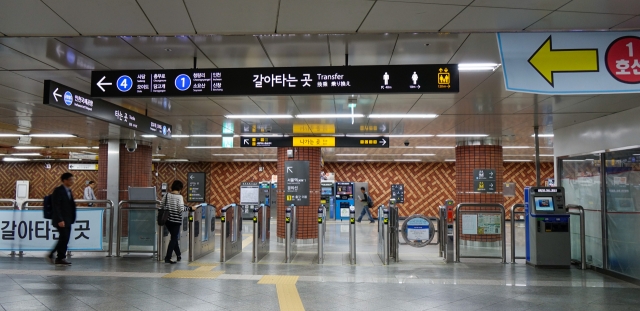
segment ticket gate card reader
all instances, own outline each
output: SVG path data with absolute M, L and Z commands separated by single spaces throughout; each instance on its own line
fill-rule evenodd
M 335 182 L 335 220 L 349 220 L 349 209 L 351 206 L 355 206 L 354 195 L 354 182 Z
M 564 195 L 564 188 L 560 187 L 526 187 L 524 192 L 525 198 L 525 211 L 526 217 L 525 221 L 526 233 L 526 260 L 527 264 L 544 268 L 569 268 L 571 261 L 571 248 L 569 224 L 569 214 L 565 204 Z

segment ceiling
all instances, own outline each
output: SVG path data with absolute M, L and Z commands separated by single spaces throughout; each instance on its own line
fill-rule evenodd
M 49 79 L 89 93 L 91 70 L 192 68 L 195 56 L 199 68 L 311 66 L 344 66 L 347 50 L 349 65 L 425 64 L 444 63 L 501 63 L 494 31 L 586 29 L 640 29 L 640 2 L 633 0 L 474 0 L 371 1 L 359 0 L 124 0 L 100 1 L 62 0 L 0 0 L 0 133 L 73 133 L 77 138 L 33 138 L 29 141 L 0 137 L 0 153 L 16 152 L 8 147 L 25 144 L 44 146 L 95 146 L 101 138 L 130 138 L 130 131 L 42 104 L 43 81 Z M 356 119 L 353 126 L 350 119 L 305 119 L 229 120 L 224 117 L 229 114 L 306 114 L 350 112 L 347 95 L 299 96 L 258 96 L 122 99 L 107 100 L 174 125 L 174 134 L 220 134 L 224 122 L 234 122 L 235 133 L 240 136 L 242 125 L 257 124 L 270 127 L 273 133 L 291 133 L 293 124 L 335 123 L 338 134 L 361 134 L 360 125 L 384 125 L 392 135 L 486 134 L 507 146 L 529 147 L 505 150 L 506 160 L 533 160 L 533 126 L 540 125 L 540 133 L 552 133 L 556 129 L 640 106 L 639 94 L 570 96 L 550 96 L 505 91 L 502 69 L 493 72 L 460 72 L 460 92 L 456 94 L 357 95 L 356 113 L 430 113 L 440 115 L 434 119 Z M 390 137 L 390 149 L 335 148 L 323 150 L 327 161 L 383 161 L 404 160 L 443 161 L 455 158 L 456 138 L 434 137 Z M 190 149 L 186 146 L 221 146 L 221 138 L 175 138 L 170 141 L 157 138 L 141 138 L 167 158 L 183 158 L 195 161 L 274 160 L 276 151 L 271 148 Z M 543 138 L 541 154 L 552 154 L 553 138 Z M 49 148 L 43 152 L 62 157 L 64 149 Z M 553 157 L 543 156 L 542 161 L 552 161 Z M 449 148 L 415 148 L 420 146 Z

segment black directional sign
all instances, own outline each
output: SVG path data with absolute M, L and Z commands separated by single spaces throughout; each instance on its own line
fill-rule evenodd
M 309 205 L 309 161 L 285 161 L 285 206 L 289 206 L 290 204 L 294 204 L 297 206 L 308 206 Z
M 87 94 L 50 80 L 45 80 L 44 85 L 44 90 L 43 103 L 69 111 L 73 112 L 145 133 L 155 135 L 162 138 L 171 139 L 172 125 L 154 119 L 98 98 L 93 98 Z
M 404 185 L 402 184 L 392 184 L 391 187 L 391 198 L 396 200 L 396 203 L 404 203 Z
M 459 93 L 459 77 L 457 64 L 435 64 L 431 65 L 338 66 L 324 67 L 280 67 L 250 68 L 226 68 L 159 70 L 93 71 L 91 82 L 91 94 L 96 97 L 169 97 L 192 96 L 267 95 L 347 94 L 428 93 Z
M 473 175 L 474 187 L 475 192 L 496 192 L 496 169 L 474 169 Z
M 339 137 L 317 136 L 274 137 L 255 136 L 240 136 L 240 143 L 241 147 L 328 147 L 376 148 L 389 148 L 389 137 Z
M 474 169 L 474 181 L 483 181 L 490 180 L 495 181 L 496 179 L 496 170 L 494 169 Z
M 474 181 L 474 187 L 476 192 L 496 192 L 496 181 Z
M 187 176 L 188 189 L 187 190 L 187 202 L 197 202 L 202 203 L 206 202 L 206 176 L 204 172 L 190 172 Z

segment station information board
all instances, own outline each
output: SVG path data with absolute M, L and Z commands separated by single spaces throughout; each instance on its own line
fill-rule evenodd
M 309 204 L 310 189 L 309 184 L 309 161 L 285 161 L 285 206 L 289 206 L 290 204 L 294 204 L 298 206 L 308 206 Z
M 373 137 L 369 136 L 365 137 L 327 137 L 321 136 L 299 137 L 282 137 L 248 136 L 240 136 L 241 147 L 320 147 L 336 147 L 381 148 L 389 148 L 389 137 Z
M 262 95 L 301 95 L 324 94 L 382 94 L 405 93 L 459 93 L 459 74 L 457 64 L 431 64 L 427 65 L 340 66 L 320 67 L 275 67 L 253 68 L 218 68 L 196 69 L 104 71 L 93 71 L 91 79 L 91 95 L 97 97 L 166 97 L 199 96 Z
M 43 103 L 59 108 L 104 121 L 120 126 L 167 139 L 171 138 L 172 129 L 171 125 L 151 118 L 144 115 L 103 100 L 98 98 L 93 98 L 87 94 L 50 80 L 44 80 L 44 90 Z
M 204 203 L 206 200 L 206 176 L 204 172 L 189 172 L 187 178 L 188 187 L 187 192 L 188 197 L 187 200 L 189 202 L 195 202 Z

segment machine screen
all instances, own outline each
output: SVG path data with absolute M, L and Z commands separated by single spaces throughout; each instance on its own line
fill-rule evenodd
M 337 189 L 337 195 L 353 195 L 353 193 L 352 186 L 338 186 Z
M 332 188 L 328 187 L 322 187 L 321 190 L 321 195 L 324 196 L 330 195 L 329 196 L 333 194 Z
M 536 197 L 535 200 L 535 207 L 536 211 L 543 212 L 552 212 L 554 211 L 554 207 L 553 198 L 551 197 Z

